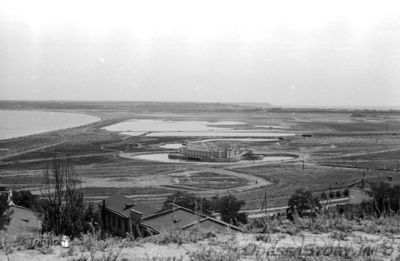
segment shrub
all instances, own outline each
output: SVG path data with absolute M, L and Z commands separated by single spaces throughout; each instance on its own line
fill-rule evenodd
M 343 194 L 343 196 L 348 197 L 349 195 L 349 191 L 346 187 L 346 189 L 344 189 Z
M 240 209 L 246 204 L 243 200 L 239 200 L 231 194 L 222 197 L 214 196 L 210 200 L 206 198 L 198 197 L 190 193 L 179 191 L 172 195 L 167 197 L 167 199 L 163 204 L 163 210 L 169 209 L 172 207 L 170 203 L 173 203 L 180 206 L 208 215 L 212 215 L 213 212 L 219 212 L 223 221 L 236 225 L 243 224 L 247 224 L 247 218 L 245 213 L 239 213 Z
M 324 192 L 322 192 L 320 197 L 322 201 L 323 200 L 326 200 L 327 198 L 327 194 Z
M 335 193 L 332 191 L 330 191 L 329 196 L 329 198 L 333 199 L 335 197 Z
M 321 207 L 318 198 L 312 196 L 312 193 L 308 190 L 301 188 L 296 191 L 291 197 L 288 202 L 288 204 L 287 215 L 289 219 L 293 220 L 294 215 L 299 215 L 300 217 L 307 216 L 312 216 L 316 213 L 314 212 Z
M 237 226 L 241 224 L 246 224 L 247 222 L 247 218 L 245 213 L 239 213 L 240 209 L 246 204 L 243 200 L 239 200 L 235 197 L 233 195 L 229 194 L 229 195 L 224 196 L 216 200 L 216 204 L 215 208 L 221 215 L 221 219 L 225 222 L 230 223 Z
M 195 226 L 187 230 L 176 230 L 176 229 L 161 231 L 161 233 L 157 235 L 150 237 L 142 239 L 141 242 L 149 242 L 157 244 L 163 244 L 161 245 L 167 244 L 174 243 L 179 245 L 189 243 L 195 243 L 202 240 L 216 237 L 216 234 L 212 231 L 204 230 L 197 226 Z
M 379 216 L 392 213 L 398 213 L 400 209 L 400 186 L 398 185 L 392 186 L 389 184 L 382 182 L 378 184 L 372 184 L 371 187 L 373 199 L 373 206 L 374 204 L 376 214 Z
M 8 225 L 10 221 L 10 217 L 12 213 L 9 208 L 8 199 L 8 194 L 1 194 L 0 197 L 0 229 L 3 229 L 5 225 Z
M 37 195 L 33 195 L 29 190 L 22 190 L 20 191 L 13 191 L 12 198 L 14 204 L 28 208 L 32 210 L 39 210 L 39 199 Z
M 342 195 L 341 191 L 339 189 L 337 192 L 336 190 L 335 196 L 338 198 L 340 198 Z
M 87 216 L 86 206 L 83 195 L 80 191 L 78 186 L 80 182 L 73 170 L 73 168 L 68 159 L 59 154 L 57 154 L 54 158 L 51 165 L 47 166 L 45 170 L 45 187 L 42 191 L 43 204 L 41 204 L 41 211 L 43 215 L 42 228 L 44 232 L 52 232 L 57 235 L 64 234 L 74 237 L 85 231 L 86 220 Z
M 173 194 L 167 197 L 166 201 L 163 204 L 163 208 L 161 209 L 165 210 L 169 209 L 172 207 L 170 203 L 171 203 L 190 209 L 194 211 L 200 212 L 207 215 L 211 215 L 213 211 L 214 207 L 211 202 L 211 201 L 205 198 L 199 197 L 197 197 L 193 194 L 186 192 L 182 191 L 178 191 Z
M 206 248 L 208 249 L 201 249 L 190 253 L 190 260 L 197 261 L 231 261 L 240 260 L 240 254 L 238 250 L 234 248 L 222 249 L 210 248 Z

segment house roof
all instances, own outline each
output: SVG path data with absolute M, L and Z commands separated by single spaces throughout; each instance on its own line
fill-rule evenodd
M 165 211 L 154 214 L 150 216 L 147 216 L 142 219 L 142 224 L 152 228 L 158 232 L 168 229 L 187 229 L 195 225 L 199 225 L 203 228 L 215 230 L 224 230 L 228 228 L 235 230 L 240 231 L 240 228 L 227 223 L 208 216 L 177 205 L 173 205 L 173 208 Z
M 105 200 L 105 208 L 123 217 L 128 218 L 129 218 L 130 214 L 130 210 L 132 209 L 145 215 L 143 216 L 152 214 L 156 212 L 156 210 L 149 206 L 145 204 L 140 202 L 136 202 L 133 200 L 123 195 L 119 194 L 112 194 L 111 196 L 106 199 Z
M 134 208 L 136 210 L 144 214 L 142 215 L 144 216 L 148 216 L 153 214 L 157 212 L 157 210 L 151 206 L 149 206 L 149 204 L 145 202 L 141 202 L 139 201 L 135 203 Z

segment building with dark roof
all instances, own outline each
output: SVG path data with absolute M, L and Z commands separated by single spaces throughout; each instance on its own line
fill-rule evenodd
M 146 216 L 152 214 L 156 212 L 156 210 L 147 205 L 140 203 L 136 203 L 131 199 L 127 197 L 120 194 L 112 194 L 108 199 L 103 200 L 102 209 L 101 216 L 102 214 L 102 223 L 103 229 L 115 235 L 124 236 L 129 233 L 137 234 L 141 229 L 137 227 L 140 223 L 142 216 Z
M 211 217 L 174 204 L 170 204 L 173 205 L 171 209 L 156 213 L 150 216 L 143 217 L 141 224 L 147 228 L 150 232 L 157 234 L 164 230 L 177 229 L 181 230 L 185 230 L 193 227 L 198 226 L 203 229 L 212 231 L 221 232 L 230 229 L 237 231 L 241 231 L 241 229 L 237 227 L 217 219 Z
M 147 205 L 142 203 L 136 203 L 131 199 L 119 194 L 115 194 L 102 201 L 102 224 L 104 230 L 116 235 L 123 236 L 127 233 L 131 233 L 135 236 L 147 236 L 157 234 L 164 230 L 176 229 L 185 230 L 194 226 L 198 226 L 204 229 L 220 232 L 229 229 L 237 231 L 242 231 L 237 227 L 222 221 L 177 205 L 171 204 L 172 208 L 168 210 L 158 212 Z

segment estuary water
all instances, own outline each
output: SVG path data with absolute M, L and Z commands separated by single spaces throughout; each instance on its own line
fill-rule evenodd
M 279 139 L 275 139 L 259 138 L 222 138 L 218 139 L 205 139 L 198 141 L 194 141 L 198 143 L 206 142 L 225 141 L 229 141 L 252 142 L 266 142 L 279 141 Z M 159 146 L 160 148 L 169 149 L 178 149 L 184 145 L 181 143 L 170 143 L 168 144 L 164 144 Z
M 221 121 L 217 122 L 199 121 L 193 121 L 189 120 L 185 121 L 144 119 L 133 119 L 131 120 L 122 122 L 105 127 L 103 128 L 109 131 L 115 131 L 125 135 L 136 136 L 142 135 L 150 137 L 213 137 L 240 138 L 250 137 L 254 138 L 259 137 L 267 138 L 287 136 L 292 136 L 295 134 L 283 132 L 272 132 L 253 129 L 244 129 L 239 127 L 245 123 L 234 121 Z
M 160 153 L 144 154 L 138 155 L 126 153 L 122 153 L 124 154 L 120 154 L 120 157 L 134 159 L 146 160 L 151 161 L 167 163 L 183 163 L 208 164 L 214 164 L 212 165 L 221 164 L 238 164 L 248 162 L 246 163 L 269 162 L 278 162 L 287 161 L 295 159 L 295 157 L 287 156 L 266 156 L 261 160 L 252 161 L 250 160 L 241 160 L 237 162 L 207 162 L 189 161 L 177 159 L 172 159 L 168 158 L 168 153 Z
M 0 110 L 0 140 L 8 139 L 41 133 L 51 131 L 79 126 L 91 123 L 99 120 L 99 118 L 88 115 L 76 113 L 53 112 L 47 111 L 24 111 L 4 110 Z

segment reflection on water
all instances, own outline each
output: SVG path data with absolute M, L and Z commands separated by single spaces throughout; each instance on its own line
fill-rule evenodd
M 115 131 L 122 132 L 122 134 L 133 136 L 145 135 L 151 137 L 172 137 L 170 136 L 179 137 L 269 137 L 292 136 L 295 134 L 287 133 L 279 133 L 263 132 L 259 130 L 234 130 L 226 126 L 231 125 L 233 126 L 243 124 L 242 122 L 230 121 L 211 122 L 205 121 L 176 121 L 145 119 L 133 119 L 133 120 L 122 122 L 105 127 L 103 128 L 109 131 Z M 214 125 L 224 126 L 226 127 L 219 127 Z
M 246 123 L 235 121 L 220 121 L 218 122 L 208 123 L 208 125 L 242 125 Z
M 279 139 L 275 139 L 259 138 L 223 138 L 219 139 L 205 139 L 198 141 L 193 141 L 194 144 L 194 142 L 199 143 L 206 142 L 225 141 L 234 141 L 253 142 L 264 142 L 279 141 Z M 180 149 L 178 148 L 182 147 L 182 143 L 169 143 L 171 144 L 166 144 L 158 146 L 161 148 L 168 149 Z
M 256 127 L 266 128 L 271 129 L 291 129 L 287 126 L 283 126 L 271 125 L 256 125 Z
M 166 144 L 159 146 L 160 148 L 171 149 L 178 149 L 183 146 L 182 145 L 181 143 L 173 143 L 171 144 Z
M 99 120 L 99 118 L 88 115 L 76 113 L 53 112 L 49 111 L 12 111 L 0 110 L 0 140 L 25 136 L 67 128 L 75 127 L 91 123 Z
M 290 136 L 294 136 L 294 134 L 288 133 L 275 133 L 263 132 L 241 131 L 218 132 L 217 131 L 203 132 L 194 132 L 188 131 L 186 132 L 152 132 L 146 135 L 146 136 L 153 137 L 275 137 Z M 130 135 L 130 133 L 128 132 L 124 132 L 124 134 Z M 134 133 L 132 136 L 136 136 Z
M 198 142 L 205 142 L 222 141 L 236 141 L 253 142 L 266 142 L 273 141 L 277 141 L 280 139 L 276 139 L 258 138 L 225 138 L 221 139 L 204 139 Z
M 214 125 L 225 125 L 219 123 L 228 123 L 226 122 L 216 122 L 214 123 L 206 121 L 176 121 L 164 120 L 142 119 L 134 119 L 127 121 L 108 126 L 104 128 L 109 131 L 130 132 L 149 132 L 147 131 L 156 132 L 170 132 L 183 131 L 181 132 L 190 131 L 209 131 L 226 130 L 230 130 L 229 128 L 225 128 L 213 126 Z M 224 124 L 227 125 L 233 125 L 231 124 Z
M 120 155 L 121 157 L 135 159 L 147 160 L 152 161 L 170 163 L 186 163 L 207 164 L 235 164 L 247 162 L 267 162 L 282 161 L 286 161 L 294 159 L 294 157 L 286 156 L 266 156 L 261 160 L 252 161 L 246 160 L 242 160 L 238 162 L 207 162 L 189 161 L 176 159 L 172 159 L 168 158 L 168 153 L 158 153 L 150 154 L 134 155 L 127 153 L 125 153 Z

